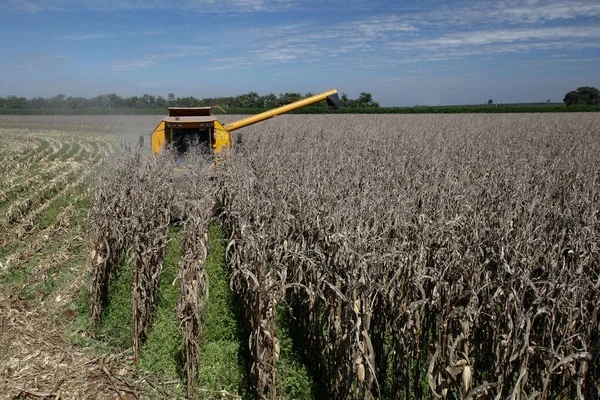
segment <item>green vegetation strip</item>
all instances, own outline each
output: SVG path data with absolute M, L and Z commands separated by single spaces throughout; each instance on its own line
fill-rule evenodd
M 251 397 L 248 369 L 248 334 L 243 328 L 238 314 L 239 308 L 229 287 L 230 271 L 225 258 L 226 238 L 218 222 L 213 220 L 209 227 L 209 249 L 205 267 L 209 277 L 210 289 L 204 312 L 204 325 L 200 358 L 198 386 L 200 398 L 213 398 L 215 393 L 222 390 L 247 398 Z M 176 310 L 179 293 L 179 286 L 176 279 L 181 252 L 179 233 L 176 229 L 171 231 L 171 238 L 163 265 L 152 328 L 141 352 L 140 367 L 165 379 L 182 379 L 181 338 Z M 108 302 L 99 325 L 97 337 L 110 347 L 116 347 L 124 350 L 132 347 L 130 329 L 132 322 L 131 284 L 133 277 L 133 264 L 124 257 L 109 289 Z M 285 398 L 310 399 L 317 397 L 316 387 L 310 371 L 302 361 L 291 334 L 291 317 L 285 306 L 279 306 L 278 311 L 280 325 L 278 335 L 281 345 L 281 356 L 277 367 L 281 383 L 278 390 Z M 79 302 L 80 326 L 85 327 L 89 320 L 89 294 L 86 290 Z
M 280 358 L 277 364 L 278 382 L 277 393 L 282 394 L 284 398 L 301 400 L 305 399 L 308 400 L 321 397 L 311 372 L 305 363 L 302 355 L 302 351 L 297 343 L 301 342 L 297 336 L 301 333 L 293 330 L 297 327 L 293 323 L 292 316 L 286 304 L 277 305 L 278 327 L 277 336 L 280 342 Z
M 204 312 L 204 327 L 200 359 L 198 387 L 207 392 L 199 391 L 200 398 L 214 398 L 214 392 L 222 390 L 249 398 L 248 356 L 247 351 L 248 336 L 239 322 L 238 309 L 229 287 L 230 273 L 225 257 L 225 236 L 218 222 L 214 221 L 209 226 L 209 249 L 205 267 L 209 276 L 210 289 Z M 140 360 L 140 368 L 157 374 L 166 379 L 182 379 L 181 336 L 176 311 L 176 307 L 179 295 L 179 285 L 175 280 L 181 255 L 181 250 L 178 231 L 174 229 L 171 233 L 171 238 L 165 258 L 157 298 L 153 324 L 142 350 Z M 133 264 L 124 256 L 109 288 L 107 303 L 97 330 L 97 340 L 95 344 L 99 349 L 110 347 L 125 350 L 132 347 L 131 337 L 132 313 L 131 283 L 133 278 Z M 89 290 L 84 290 L 76 305 L 79 316 L 77 325 L 85 330 L 89 324 Z
M 180 379 L 182 372 L 182 338 L 176 311 L 179 294 L 179 283 L 176 281 L 179 261 L 182 253 L 177 229 L 171 229 L 170 239 L 165 257 L 163 261 L 163 267 L 160 279 L 158 292 L 155 302 L 155 309 L 152 327 L 142 349 L 140 359 L 140 367 L 148 371 L 160 374 L 171 379 Z
M 225 259 L 226 238 L 218 222 L 213 220 L 209 227 L 209 249 L 207 258 L 205 262 L 205 268 L 209 277 L 209 294 L 204 311 L 204 324 L 202 346 L 200 357 L 198 388 L 214 391 L 225 390 L 230 393 L 240 395 L 244 398 L 250 398 L 247 353 L 248 334 L 244 330 L 236 312 L 237 307 L 229 286 L 230 278 L 230 271 Z M 207 398 L 215 397 L 211 393 Z
M 105 341 L 109 346 L 119 348 L 124 350 L 132 347 L 131 332 L 133 310 L 132 293 L 132 287 L 134 268 L 134 262 L 123 255 L 119 266 L 108 289 L 107 303 L 102 312 L 101 318 L 97 330 L 97 337 Z M 87 323 L 89 326 L 89 291 L 87 294 Z
M 61 148 L 56 152 L 51 154 L 47 159 L 48 162 L 54 161 L 58 159 L 65 160 L 65 156 L 71 150 L 72 146 L 72 144 L 68 142 L 64 142 L 63 144 L 62 142 Z
M 355 107 L 345 106 L 334 112 L 329 111 L 328 107 L 322 106 L 305 107 L 290 113 L 294 114 L 327 114 L 331 113 L 342 114 L 427 114 L 498 113 L 529 113 L 584 112 L 600 112 L 600 105 L 575 105 L 567 106 L 561 103 L 516 103 L 514 104 L 484 105 L 410 106 L 406 107 Z M 114 108 L 52 109 L 17 108 L 9 109 L 0 109 L 0 115 L 165 115 L 166 107 L 151 108 Z M 269 110 L 265 108 L 245 108 L 231 107 L 227 109 L 227 113 L 233 115 L 255 114 Z M 219 110 L 215 110 L 215 114 L 221 114 Z
M 81 144 L 77 142 L 74 141 L 71 146 L 71 149 L 66 153 L 61 155 L 60 159 L 63 161 L 69 160 L 75 156 L 81 148 Z
M 89 195 L 83 195 L 89 186 L 90 182 L 90 178 L 88 178 L 83 182 L 76 186 L 73 191 L 65 196 L 58 199 L 46 210 L 36 217 L 36 226 L 41 229 L 45 229 L 57 223 L 57 218 L 63 210 L 72 205 L 76 210 L 74 214 L 77 218 L 73 221 L 70 221 L 72 227 L 74 222 L 76 227 L 82 227 L 87 226 L 87 221 L 85 217 L 91 206 L 91 199 Z

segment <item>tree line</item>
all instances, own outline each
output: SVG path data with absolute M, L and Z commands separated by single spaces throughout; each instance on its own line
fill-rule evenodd
M 114 93 L 101 95 L 91 98 L 67 96 L 62 94 L 49 98 L 37 97 L 29 99 L 12 95 L 5 97 L 0 97 L 0 108 L 9 109 L 63 110 L 68 109 L 74 110 L 87 109 L 159 109 L 167 107 L 188 107 L 219 106 L 226 109 L 269 109 L 294 102 L 313 95 L 313 93 L 283 93 L 278 96 L 272 93 L 265 95 L 259 95 L 256 91 L 236 96 L 197 98 L 192 96 L 186 97 L 176 97 L 173 93 L 169 93 L 166 97 L 147 94 L 140 96 L 122 97 Z M 378 108 L 380 104 L 375 101 L 370 93 L 361 92 L 358 98 L 352 99 L 345 93 L 340 94 L 340 102 L 342 107 Z
M 579 87 L 577 90 L 568 92 L 563 100 L 563 101 L 567 106 L 580 105 L 600 105 L 600 92 L 597 88 L 591 87 Z

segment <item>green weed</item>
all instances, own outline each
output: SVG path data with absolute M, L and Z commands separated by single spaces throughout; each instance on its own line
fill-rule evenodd
M 109 287 L 106 306 L 103 310 L 98 329 L 98 337 L 101 338 L 111 345 L 123 349 L 132 347 L 131 332 L 133 307 L 132 296 L 132 286 L 134 269 L 134 265 L 132 261 L 123 256 L 119 267 L 114 275 L 112 283 Z
M 179 286 L 176 281 L 179 261 L 181 257 L 181 249 L 177 230 L 173 230 L 165 257 L 156 300 L 154 316 L 152 327 L 141 351 L 140 362 L 140 367 L 149 371 L 166 375 L 171 378 L 180 378 L 182 371 L 182 355 L 181 351 L 182 339 L 176 312 L 176 308 L 179 296 Z
M 277 306 L 278 328 L 277 336 L 280 342 L 280 357 L 277 365 L 278 381 L 278 393 L 282 393 L 284 398 L 295 399 L 313 399 L 319 397 L 318 388 L 313 378 L 311 371 L 303 361 L 301 356 L 302 350 L 295 346 L 292 331 L 294 327 L 289 309 L 284 303 Z
M 238 318 L 236 305 L 231 291 L 229 287 L 230 273 L 225 257 L 225 235 L 218 221 L 213 221 L 209 226 L 209 249 L 207 258 L 205 262 L 205 268 L 209 277 L 210 289 L 204 312 L 204 325 L 200 358 L 198 387 L 216 391 L 223 390 L 241 395 L 245 398 L 249 397 L 248 354 L 247 348 L 248 336 Z

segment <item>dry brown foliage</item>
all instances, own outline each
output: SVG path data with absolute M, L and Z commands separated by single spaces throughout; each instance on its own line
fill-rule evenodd
M 134 275 L 132 291 L 133 305 L 133 318 L 132 339 L 134 346 L 134 357 L 137 363 L 140 348 L 151 324 L 154 299 L 160 277 L 163 258 L 166 250 L 171 207 L 174 196 L 174 189 L 171 177 L 173 165 L 172 156 L 168 154 L 154 161 L 141 151 L 123 153 L 112 165 L 105 169 L 95 196 L 90 218 L 93 229 L 91 235 L 91 254 L 90 259 L 92 264 L 91 299 L 91 327 L 99 320 L 111 277 L 123 256 L 128 252 L 134 265 Z
M 167 236 L 168 215 L 176 209 L 185 219 L 179 277 L 181 296 L 177 311 L 182 322 L 184 358 L 190 396 L 193 390 L 202 331 L 202 312 L 209 287 L 203 265 L 206 255 L 206 228 L 216 195 L 221 218 L 232 237 L 227 250 L 232 268 L 231 286 L 238 296 L 250 334 L 251 373 L 256 397 L 275 399 L 279 351 L 277 306 L 283 304 L 291 309 L 307 359 L 330 399 L 399 398 L 591 398 L 598 396 L 600 372 L 600 282 L 599 142 L 600 120 L 595 114 L 533 115 L 290 116 L 247 128 L 244 145 L 215 176 L 216 188 L 200 170 L 189 170 L 180 181 L 165 172 L 172 160 L 139 165 L 114 167 L 121 173 L 103 179 L 114 183 L 97 191 L 99 209 L 91 213 L 98 231 L 92 234 L 94 275 L 92 287 L 92 323 L 99 317 L 108 282 L 122 255 L 129 250 L 137 270 L 134 298 L 140 309 L 133 337 L 142 340 L 151 320 L 153 298 Z
M 208 224 L 213 215 L 214 199 L 214 188 L 206 170 L 207 161 L 200 152 L 194 154 L 191 150 L 186 156 L 182 166 L 186 169 L 177 176 L 178 198 L 178 204 L 182 211 L 184 220 L 184 227 L 181 241 L 182 255 L 179 266 L 179 272 L 180 296 L 177 308 L 178 316 L 181 321 L 184 367 L 187 379 L 187 392 L 189 398 L 194 392 L 200 353 L 200 349 L 202 334 L 202 314 L 209 291 L 208 276 L 204 268 L 207 252 L 208 240 L 207 236 Z
M 92 268 L 92 277 L 90 285 L 91 330 L 100 319 L 102 308 L 107 296 L 110 279 L 118 265 L 123 254 L 131 244 L 133 228 L 130 223 L 131 219 L 133 202 L 132 198 L 136 193 L 132 184 L 135 180 L 142 163 L 141 154 L 129 154 L 107 165 L 100 175 L 99 184 L 94 193 L 93 207 L 90 212 L 89 218 L 91 230 L 90 235 L 90 261 Z
M 90 236 L 92 273 L 91 288 L 91 328 L 100 318 L 110 282 L 120 263 L 125 259 L 134 264 L 134 273 L 132 285 L 133 313 L 132 341 L 135 361 L 139 359 L 139 352 L 151 326 L 155 298 L 162 268 L 162 262 L 167 248 L 170 222 L 175 214 L 184 220 L 184 227 L 181 243 L 183 252 L 178 277 L 180 285 L 180 298 L 177 308 L 182 330 L 184 367 L 188 383 L 188 395 L 192 395 L 198 362 L 202 328 L 202 311 L 208 291 L 208 281 L 203 266 L 206 255 L 206 235 L 209 221 L 213 214 L 214 189 L 207 172 L 208 160 L 199 153 L 188 153 L 181 164 L 175 165 L 175 155 L 167 150 L 154 160 L 139 150 L 127 150 L 105 168 L 96 191 L 90 218 L 93 229 Z
M 222 215 L 232 235 L 229 252 L 233 270 L 232 287 L 242 299 L 251 336 L 252 374 L 259 398 L 275 398 L 277 331 L 275 305 L 287 299 L 302 335 L 307 354 L 331 399 L 424 397 L 426 388 L 436 399 L 597 397 L 600 374 L 600 277 L 599 144 L 600 120 L 596 114 L 576 115 L 342 116 L 290 116 L 249 128 L 234 168 L 223 173 L 220 195 Z

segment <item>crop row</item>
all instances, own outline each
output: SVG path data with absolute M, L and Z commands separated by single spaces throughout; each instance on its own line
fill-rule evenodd
M 223 172 L 220 194 L 223 220 L 231 233 L 232 287 L 245 302 L 246 320 L 251 332 L 252 375 L 259 398 L 275 398 L 278 366 L 278 304 L 286 303 L 296 321 L 303 349 L 329 399 L 426 397 L 461 398 L 588 397 L 598 393 L 600 314 L 600 225 L 597 133 L 600 127 L 597 116 L 545 116 L 536 118 L 523 116 L 395 117 L 320 117 L 308 125 L 292 118 L 250 130 L 231 170 Z
M 136 360 L 153 324 L 154 307 L 168 241 L 170 219 L 183 219 L 178 279 L 182 359 L 190 396 L 196 389 L 201 352 L 205 307 L 211 288 L 205 269 L 208 221 L 218 215 L 230 237 L 227 250 L 231 271 L 231 287 L 238 299 L 241 317 L 248 331 L 249 371 L 255 398 L 273 399 L 287 396 L 280 391 L 284 365 L 282 343 L 289 331 L 302 362 L 309 367 L 326 398 L 553 398 L 592 397 L 598 393 L 597 381 L 600 376 L 600 240 L 598 116 L 570 115 L 373 116 L 366 119 L 356 116 L 285 117 L 248 128 L 243 143 L 209 180 L 201 154 L 189 154 L 185 172 L 173 175 L 173 157 L 168 152 L 153 162 L 138 153 L 128 153 L 103 173 L 91 215 L 91 306 L 92 328 L 101 320 L 109 288 L 124 258 L 133 262 L 132 290 L 133 316 L 131 335 Z

